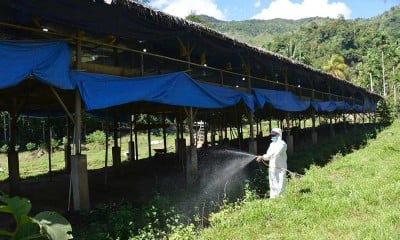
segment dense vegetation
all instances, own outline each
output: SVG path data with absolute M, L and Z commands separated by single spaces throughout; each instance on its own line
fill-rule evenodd
M 372 78 L 374 92 L 383 93 L 382 81 L 384 75 L 386 82 L 386 92 L 389 97 L 394 95 L 393 87 L 399 82 L 400 75 L 398 62 L 400 57 L 399 41 L 400 37 L 400 7 L 394 7 L 389 11 L 375 18 L 348 20 L 341 17 L 337 19 L 325 18 L 312 18 L 297 20 L 286 20 L 282 19 L 234 21 L 228 22 L 218 21 L 202 16 L 198 16 L 197 20 L 203 23 L 207 26 L 237 39 L 295 59 L 322 70 L 326 66 L 333 55 L 341 56 L 348 67 L 343 70 L 345 79 L 366 88 L 370 89 L 370 78 Z M 382 68 L 382 52 L 383 54 L 383 62 L 384 68 Z M 192 15 L 189 19 L 196 20 Z

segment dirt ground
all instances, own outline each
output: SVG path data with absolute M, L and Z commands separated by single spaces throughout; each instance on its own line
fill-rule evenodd
M 150 200 L 155 193 L 159 193 L 175 200 L 178 205 L 181 200 L 177 200 L 179 196 L 183 196 L 182 205 L 188 205 L 182 207 L 192 207 L 191 201 L 196 201 L 202 197 L 195 195 L 201 193 L 200 186 L 203 182 L 190 187 L 186 183 L 186 173 L 183 169 L 183 165 L 176 157 L 174 153 L 156 155 L 150 159 L 128 162 L 124 162 L 117 168 L 109 167 L 107 170 L 107 184 L 105 184 L 105 173 L 104 169 L 92 170 L 88 171 L 88 175 L 90 202 L 91 208 L 101 203 L 107 204 L 112 203 L 129 202 L 136 206 L 140 206 Z M 61 172 L 55 172 L 51 178 L 47 175 L 40 176 L 21 180 L 21 196 L 29 199 L 32 204 L 31 216 L 41 211 L 56 211 L 65 216 L 72 222 L 76 221 L 77 214 L 72 211 L 73 207 L 72 205 L 73 200 L 69 201 L 70 181 L 69 173 Z M 225 164 L 223 161 L 230 161 L 224 156 L 211 157 L 220 159 L 210 159 L 209 152 L 216 149 L 209 149 L 205 150 L 199 150 L 198 156 L 199 164 L 199 177 L 202 179 L 211 179 L 209 174 L 218 175 L 217 169 Z M 12 219 L 4 216 L 0 216 L 0 227 L 10 227 L 13 223 Z M 0 184 L 0 191 L 7 193 L 9 186 L 8 181 L 2 181 Z M 212 197 L 219 198 L 222 202 L 222 192 L 217 194 L 213 193 Z M 189 201 L 186 191 L 191 191 Z M 219 186 L 219 192 L 224 190 Z M 218 150 L 222 147 L 216 147 Z M 193 194 L 194 190 L 197 194 Z

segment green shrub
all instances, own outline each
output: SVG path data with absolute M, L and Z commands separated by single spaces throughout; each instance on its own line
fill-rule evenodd
M 382 123 L 386 123 L 388 124 L 392 122 L 393 121 L 393 117 L 392 115 L 393 109 L 389 102 L 386 100 L 382 100 L 378 102 L 378 104 L 376 112 L 379 118 L 379 119 Z
M 244 186 L 244 200 L 242 201 L 253 201 L 260 198 L 258 194 L 257 195 L 257 191 L 250 186 L 250 181 L 246 180 L 246 182 Z
M 128 204 L 122 206 L 116 210 L 112 211 L 108 217 L 107 226 L 108 226 L 109 234 L 112 238 L 113 239 L 127 239 L 131 236 L 133 235 L 134 227 L 133 220 L 134 222 L 135 216 L 135 211 L 132 205 Z
M 52 137 L 51 142 L 51 146 L 53 150 L 59 148 L 57 147 L 61 146 L 62 142 L 61 138 L 60 140 L 54 139 Z
M 137 217 L 137 211 L 132 205 L 128 203 L 128 204 L 119 205 L 113 204 L 105 205 L 107 204 L 100 204 L 96 206 L 96 208 L 86 213 L 83 217 L 84 228 L 78 230 L 74 235 L 79 239 L 130 239 L 130 237 L 134 235 L 134 221 Z
M 31 142 L 29 142 L 26 144 L 26 148 L 28 151 L 32 151 L 36 149 L 36 144 Z
M 118 205 L 113 203 L 108 205 L 104 204 L 98 205 L 95 209 L 88 212 L 83 216 L 82 228 L 77 229 L 74 235 L 77 239 L 128 239 L 133 240 L 146 239 L 193 239 L 196 233 L 194 224 L 186 225 L 182 223 L 182 217 L 176 213 L 168 199 L 157 194 L 148 205 L 140 209 L 134 208 L 130 203 Z
M 42 142 L 42 143 L 39 144 L 39 148 L 45 150 L 47 149 L 47 144 Z
M 0 152 L 3 153 L 7 153 L 9 148 L 7 144 L 5 144 L 0 148 Z
M 99 130 L 96 131 L 88 135 L 86 138 L 87 143 L 94 143 L 101 144 L 105 144 L 106 140 L 106 137 L 104 132 Z

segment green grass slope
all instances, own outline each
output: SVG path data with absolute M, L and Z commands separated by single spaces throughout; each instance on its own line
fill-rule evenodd
M 290 180 L 286 195 L 277 199 L 260 199 L 246 202 L 237 206 L 230 206 L 210 218 L 211 227 L 203 230 L 199 235 L 199 239 L 398 239 L 400 235 L 400 146 L 400 121 L 398 120 L 378 134 L 376 138 L 367 142 L 364 148 L 353 152 L 345 156 L 339 154 L 335 156 L 331 162 L 322 168 L 314 166 L 309 169 L 303 178 Z M 316 150 L 315 155 L 319 154 Z

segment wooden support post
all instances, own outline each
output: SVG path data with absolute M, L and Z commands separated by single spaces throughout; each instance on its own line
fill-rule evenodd
M 179 121 L 180 117 L 180 112 L 178 112 L 177 111 L 175 120 L 176 126 L 176 134 L 175 147 L 175 151 L 177 155 L 178 159 L 179 157 L 179 147 L 180 131 L 180 124 L 179 126 L 180 119 Z
M 287 130 L 287 153 L 290 155 L 292 155 L 294 151 L 294 146 L 293 137 L 291 133 L 291 129 L 290 122 L 291 118 L 290 113 L 287 112 L 286 114 Z M 285 81 L 285 90 L 287 91 L 289 90 L 288 87 L 289 86 L 288 81 L 288 73 L 286 68 L 283 72 L 283 76 Z M 282 127 L 282 131 L 284 130 Z
M 347 133 L 347 127 L 346 120 L 346 116 L 345 112 L 341 113 L 343 114 L 343 124 L 344 132 Z M 345 101 L 344 94 L 344 90 L 342 87 L 342 101 Z
M 108 176 L 108 157 L 109 141 L 109 124 L 108 113 L 106 116 L 106 122 L 105 135 L 106 139 L 105 146 L 105 159 L 104 176 L 104 185 L 107 186 Z
M 65 167 L 65 171 L 68 173 L 70 173 L 71 169 L 71 146 L 70 137 L 71 139 L 70 132 L 69 119 L 67 115 L 66 120 L 66 127 L 65 125 L 66 133 L 66 138 L 64 144 L 64 155 Z
M 354 109 L 353 118 L 353 128 L 357 128 L 356 124 L 357 122 L 357 115 L 355 110 Z M 353 105 L 355 104 L 355 99 L 352 97 L 351 97 Z
M 190 107 L 187 112 L 189 129 L 190 141 L 189 151 L 187 153 L 186 167 L 187 171 L 187 184 L 192 185 L 197 182 L 198 174 L 198 163 L 197 152 L 197 148 L 195 144 L 193 128 L 194 122 L 194 116 L 192 107 Z
M 151 152 L 151 136 L 150 121 L 150 116 L 151 115 L 147 114 L 147 126 L 148 130 L 147 128 L 148 145 L 148 155 L 150 159 L 152 155 Z
M 223 125 L 224 131 L 224 135 L 223 139 L 224 137 L 224 143 L 228 138 L 227 124 L 226 113 L 223 113 L 224 118 Z
M 49 111 L 48 116 L 47 133 L 48 153 L 48 167 L 49 181 L 52 181 L 52 147 L 51 138 L 52 140 L 51 126 L 50 113 Z
M 254 113 L 249 110 L 248 112 L 249 114 L 249 120 L 250 130 L 249 143 L 248 150 L 249 148 L 249 153 L 256 155 L 257 153 L 257 141 L 255 140 L 254 133 L 254 128 L 253 124 L 254 118 Z
M 317 134 L 315 125 L 316 125 L 315 109 L 312 106 L 311 111 L 312 128 L 312 143 L 315 144 L 318 142 L 318 134 Z M 311 101 L 312 99 L 312 102 L 315 98 L 315 91 L 313 88 L 312 93 Z
M 268 123 L 269 128 L 268 135 L 271 133 L 272 129 L 272 115 L 269 115 L 269 125 Z
M 207 118 L 207 114 L 206 117 L 204 124 L 204 140 L 203 147 L 208 147 L 208 128 L 209 124 Z
M 80 94 L 78 90 L 76 90 L 75 93 L 75 116 L 74 139 L 74 154 L 76 155 L 80 155 L 81 153 L 81 148 L 82 128 L 82 114 L 81 99 Z
M 11 112 L 9 113 L 10 121 L 9 143 L 8 156 L 9 183 L 9 192 L 11 196 L 21 195 L 20 194 L 20 183 L 19 162 L 18 153 L 16 150 L 16 143 L 17 121 L 17 110 L 16 99 L 14 99 L 13 104 L 13 108 Z
M 255 140 L 254 133 L 254 114 L 249 108 L 248 113 L 250 129 L 249 143 L 248 150 L 249 148 L 249 153 L 257 155 L 257 141 Z M 248 84 L 247 88 L 247 92 L 250 94 L 252 93 L 252 89 L 251 72 L 251 64 L 249 51 L 247 51 L 247 75 L 247 80 Z
M 118 119 L 116 115 L 117 114 L 113 114 L 113 137 L 114 145 L 112 148 L 112 154 L 113 166 L 114 168 L 119 166 L 121 163 L 121 149 L 119 145 L 118 144 Z
M 163 132 L 163 136 L 164 148 L 164 152 L 167 153 L 167 145 L 166 130 L 166 118 L 165 113 L 162 113 L 162 120 L 163 130 L 162 128 Z
M 87 160 L 86 155 L 81 154 L 82 123 L 82 107 L 81 98 L 78 88 L 75 91 L 75 115 L 74 138 L 74 154 L 71 158 L 71 177 L 72 193 L 74 206 L 74 210 L 77 211 L 85 209 L 89 209 L 89 190 L 87 172 Z M 78 38 L 76 48 L 76 67 L 79 71 L 80 67 L 82 54 L 82 45 L 80 40 Z M 78 32 L 78 37 L 82 37 L 83 32 Z
M 139 160 L 138 155 L 138 134 L 136 126 L 137 121 L 137 117 L 135 114 L 134 119 L 134 130 L 135 146 L 135 159 L 138 160 Z
M 177 138 L 175 141 L 176 150 L 177 156 L 182 166 L 182 170 L 185 171 L 186 157 L 186 140 L 187 139 L 183 138 L 183 130 L 184 132 L 183 125 L 183 118 L 181 110 L 180 109 L 177 113 L 176 124 L 177 122 Z
M 71 173 L 72 193 L 74 205 L 74 210 L 77 211 L 89 208 L 89 190 L 87 172 L 87 160 L 86 155 L 81 155 L 82 122 L 81 101 L 80 94 L 78 90 L 76 90 L 75 95 L 75 125 L 74 132 L 75 130 L 74 149 L 75 154 L 71 156 Z
M 256 121 L 256 137 L 258 135 L 260 131 L 259 127 L 259 123 L 260 122 Z
M 135 118 L 134 120 L 134 115 L 131 115 L 130 124 L 130 136 L 128 146 L 129 154 L 128 159 L 129 161 L 133 161 L 135 158 L 135 142 L 133 140 L 133 130 L 134 124 Z
M 333 137 L 335 136 L 335 133 L 333 128 L 332 115 L 333 114 L 329 113 L 329 120 L 330 132 L 330 136 Z M 330 101 L 332 100 L 331 87 L 331 83 L 329 80 L 328 85 L 328 96 L 330 97 L 328 97 Z
M 293 136 L 291 132 L 290 119 L 291 118 L 290 113 L 286 113 L 287 132 L 287 153 L 290 155 L 292 155 L 294 151 L 294 147 Z

